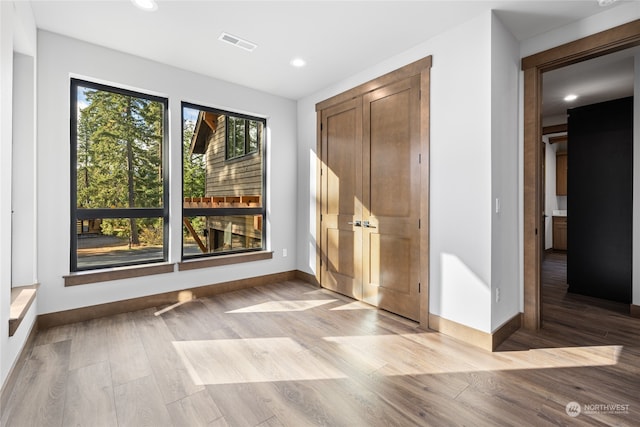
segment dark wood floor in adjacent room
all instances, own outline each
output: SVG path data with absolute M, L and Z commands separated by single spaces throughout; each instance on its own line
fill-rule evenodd
M 544 286 L 544 329 L 538 333 L 518 331 L 493 354 L 435 332 L 419 330 L 414 323 L 298 281 L 287 282 L 190 301 L 166 310 L 162 307 L 40 331 L 1 420 L 4 426 L 305 426 L 310 425 L 363 426 L 636 425 L 640 419 L 640 319 L 629 318 L 620 307 L 565 294 L 566 284 L 550 282 Z M 564 409 L 572 400 L 581 404 L 628 404 L 626 412 L 615 414 L 599 412 L 569 417 Z

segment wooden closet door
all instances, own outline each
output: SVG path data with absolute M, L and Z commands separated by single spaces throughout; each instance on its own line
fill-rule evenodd
M 321 285 L 326 288 L 357 299 L 362 299 L 362 227 L 357 225 L 362 219 L 362 98 L 357 98 L 323 110 L 321 114 L 321 228 L 320 244 L 321 252 Z
M 419 229 L 420 209 L 420 76 L 415 76 L 366 94 L 363 99 L 363 247 L 363 301 L 414 320 L 419 320 L 420 308 L 419 294 L 420 268 L 420 233 Z

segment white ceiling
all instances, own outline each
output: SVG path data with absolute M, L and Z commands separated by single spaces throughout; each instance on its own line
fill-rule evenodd
M 566 114 L 567 109 L 630 96 L 634 95 L 634 56 L 640 53 L 640 46 L 630 49 L 600 57 L 552 71 L 543 74 L 543 96 L 542 115 L 547 118 Z M 579 97 L 574 101 L 567 102 L 562 99 L 569 94 L 574 94 Z
M 159 0 L 157 12 L 145 12 L 135 8 L 129 0 L 85 1 L 31 0 L 32 8 L 39 28 L 115 49 L 160 62 L 292 99 L 298 99 L 319 90 L 406 50 L 492 8 L 519 41 L 604 11 L 595 0 L 543 1 L 309 1 L 275 1 Z M 218 41 L 218 36 L 224 31 L 256 43 L 259 47 L 251 53 Z M 298 56 L 308 61 L 305 67 L 297 69 L 290 65 L 291 59 Z

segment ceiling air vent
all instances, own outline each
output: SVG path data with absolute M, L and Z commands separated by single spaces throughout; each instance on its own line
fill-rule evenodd
M 224 32 L 217 38 L 222 41 L 251 52 L 258 46 L 251 42 L 232 35 Z

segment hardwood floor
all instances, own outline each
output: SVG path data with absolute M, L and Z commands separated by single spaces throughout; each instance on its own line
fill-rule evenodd
M 296 280 L 194 300 L 160 313 L 161 307 L 40 331 L 0 420 L 4 426 L 303 426 L 312 425 L 353 426 L 474 425 L 637 425 L 640 415 L 640 320 L 629 318 L 618 308 L 563 294 L 562 284 L 545 284 L 544 329 L 537 334 L 519 330 L 493 354 L 435 332 L 419 330 L 415 323 Z M 568 416 L 565 407 L 575 400 L 583 411 L 575 418 Z M 606 413 L 611 409 L 592 405 L 618 404 L 618 413 Z

